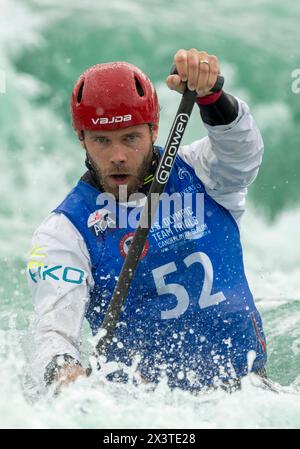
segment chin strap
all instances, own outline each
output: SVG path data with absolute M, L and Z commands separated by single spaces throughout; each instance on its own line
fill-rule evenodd
M 160 154 L 159 149 L 158 147 L 153 145 L 153 154 L 148 173 L 144 179 L 143 183 L 140 189 L 139 188 L 139 192 L 146 194 L 147 194 L 150 188 L 152 182 L 154 178 L 156 171 L 160 158 Z
M 94 173 L 96 173 L 94 168 L 88 156 L 88 153 L 86 152 L 85 166 L 86 166 L 88 170 Z

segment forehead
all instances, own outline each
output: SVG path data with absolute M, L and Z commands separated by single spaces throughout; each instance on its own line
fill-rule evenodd
M 95 136 L 118 137 L 129 134 L 134 133 L 139 133 L 144 134 L 150 131 L 148 126 L 147 124 L 143 124 L 141 125 L 137 125 L 117 130 L 113 130 L 109 131 L 105 130 L 86 130 L 85 132 L 86 136 L 92 137 Z

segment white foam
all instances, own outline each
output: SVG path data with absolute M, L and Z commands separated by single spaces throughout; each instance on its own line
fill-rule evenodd
M 250 286 L 253 291 L 255 298 L 263 298 L 264 306 L 268 307 L 276 304 L 280 305 L 287 301 L 300 300 L 300 247 L 297 243 L 299 240 L 299 232 L 300 208 L 286 211 L 280 215 L 274 223 L 270 223 L 257 213 L 253 207 L 249 204 L 248 209 L 242 222 L 241 229 L 242 240 L 244 247 L 245 264 Z

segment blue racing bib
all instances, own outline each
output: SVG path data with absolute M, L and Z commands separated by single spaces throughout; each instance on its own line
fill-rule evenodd
M 173 195 L 169 208 L 162 200 L 154 219 L 122 312 L 114 340 L 108 353 L 108 359 L 128 365 L 138 356 L 138 370 L 146 380 L 157 382 L 163 372 L 167 375 L 170 386 L 178 386 L 185 389 L 196 389 L 211 385 L 219 379 L 225 380 L 246 375 L 249 370 L 247 356 L 251 350 L 256 352 L 256 358 L 251 369 L 256 370 L 263 367 L 266 362 L 266 349 L 261 320 L 253 300 L 244 271 L 243 256 L 238 227 L 230 212 L 214 201 L 206 192 L 204 186 L 190 166 L 178 156 L 165 189 L 166 199 Z M 95 188 L 81 180 L 54 212 L 65 214 L 82 235 L 89 251 L 95 284 L 86 314 L 94 335 L 100 327 L 135 230 L 134 223 L 138 223 L 140 215 L 137 209 L 127 204 L 119 204 L 102 194 Z

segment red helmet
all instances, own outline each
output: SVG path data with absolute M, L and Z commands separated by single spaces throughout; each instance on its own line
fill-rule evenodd
M 159 109 L 157 95 L 153 85 L 146 75 L 139 69 L 130 63 L 124 62 L 114 62 L 94 65 L 85 71 L 76 82 L 72 92 L 71 105 L 72 120 L 74 129 L 78 132 L 85 130 L 111 130 L 124 128 L 136 125 L 149 123 L 153 125 L 154 130 L 158 128 L 159 116 Z

